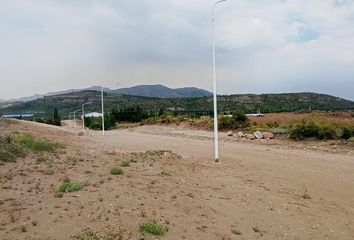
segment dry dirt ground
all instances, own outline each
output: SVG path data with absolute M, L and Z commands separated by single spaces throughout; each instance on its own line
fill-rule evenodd
M 28 122 L 0 125 L 1 134 L 13 132 L 21 133 L 28 132 L 40 138 L 65 144 L 65 149 L 45 154 L 47 161 L 38 163 L 33 153 L 15 163 L 7 163 L 0 166 L 0 239 L 86 239 L 79 236 L 88 228 L 103 235 L 114 232 L 122 237 L 117 239 L 221 239 L 299 239 L 354 239 L 354 158 L 350 151 L 343 153 L 330 153 L 325 151 L 288 147 L 277 144 L 272 145 L 230 141 L 222 133 L 221 140 L 221 163 L 213 163 L 213 146 L 210 132 L 187 130 L 158 126 L 146 126 L 130 129 L 110 131 L 103 138 L 100 132 L 91 131 L 83 136 L 68 128 L 60 128 Z M 60 198 L 54 194 L 66 178 L 75 181 L 85 182 L 86 186 L 81 191 L 65 194 Z M 168 228 L 163 237 L 140 233 L 139 226 L 149 220 L 154 220 Z M 117 176 L 110 173 L 112 167 L 120 166 L 121 162 L 131 160 L 129 167 L 122 167 L 124 174 Z

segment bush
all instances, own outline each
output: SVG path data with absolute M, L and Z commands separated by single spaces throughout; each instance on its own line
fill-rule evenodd
M 234 118 L 233 117 L 225 116 L 220 116 L 218 120 L 218 125 L 219 129 L 232 129 L 236 127 L 236 123 Z
M 58 148 L 62 148 L 63 147 L 61 144 L 48 142 L 49 141 L 40 141 L 35 139 L 32 135 L 26 134 L 24 135 L 20 135 L 16 137 L 15 142 L 21 145 L 27 149 L 32 151 L 35 152 L 53 151 Z
M 10 162 L 14 161 L 18 158 L 21 157 L 25 157 L 26 153 L 24 148 L 20 145 L 14 142 L 14 140 L 12 136 L 10 135 L 6 135 L 8 136 L 0 136 L 0 161 L 6 162 Z
M 140 227 L 141 232 L 145 232 L 154 235 L 162 236 L 166 231 L 165 227 L 159 224 L 158 224 L 154 221 L 149 221 L 149 222 L 142 224 Z
M 239 125 L 242 127 L 248 126 L 249 125 L 249 121 L 248 117 L 242 112 L 240 111 L 236 111 L 232 113 L 234 121 Z
M 353 135 L 353 131 L 352 133 L 351 129 L 344 127 L 342 131 L 341 138 L 346 140 L 350 139 Z
M 80 190 L 85 186 L 85 184 L 81 182 L 65 182 L 60 186 L 59 191 L 59 192 L 63 193 L 79 191 Z
M 121 166 L 124 167 L 129 167 L 130 165 L 130 161 L 122 161 Z
M 111 174 L 114 175 L 122 175 L 123 174 L 123 170 L 120 168 L 112 168 L 111 170 Z
M 330 126 L 322 126 L 324 127 L 319 127 L 319 130 L 317 134 L 316 138 L 321 140 L 324 139 L 332 139 L 336 138 L 337 134 L 336 133 L 336 129 L 334 127 Z
M 302 140 L 306 138 L 317 137 L 320 129 L 313 121 L 306 123 L 302 123 L 298 124 L 291 128 L 290 132 L 289 133 L 289 138 L 298 140 Z
M 301 123 L 296 125 L 291 128 L 289 132 L 289 138 L 295 139 L 298 140 L 302 140 L 308 138 L 316 138 L 320 140 L 325 139 L 334 139 L 338 137 L 339 137 L 337 133 L 337 127 L 332 125 L 321 125 L 316 123 L 312 121 L 309 121 L 311 122 Z

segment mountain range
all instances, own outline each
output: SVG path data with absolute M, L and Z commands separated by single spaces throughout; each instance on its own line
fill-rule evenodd
M 304 111 L 313 110 L 329 111 L 336 110 L 354 110 L 354 102 L 352 101 L 324 94 L 310 93 L 284 93 L 282 94 L 263 94 L 259 95 L 253 94 L 221 95 L 218 98 L 218 108 L 220 112 L 228 113 L 237 110 L 246 113 L 254 113 L 259 110 L 263 113 Z M 196 116 L 212 115 L 213 107 L 213 96 L 177 98 L 155 98 L 117 94 L 109 92 L 105 92 L 104 98 L 105 110 L 108 114 L 113 108 L 129 111 L 134 108 L 138 107 L 149 113 L 155 114 L 161 110 Z M 15 114 L 32 113 L 39 118 L 48 118 L 52 117 L 54 108 L 57 108 L 63 117 L 67 117 L 71 112 L 81 108 L 83 103 L 93 102 L 86 107 L 89 112 L 101 112 L 101 93 L 96 90 L 87 90 L 78 92 L 71 92 L 57 95 L 47 96 L 32 101 L 13 103 L 5 103 L 7 106 L 0 107 L 0 114 Z
M 124 95 L 139 96 L 143 97 L 162 98 L 190 98 L 196 97 L 211 96 L 212 94 L 211 92 L 201 89 L 193 87 L 178 88 L 174 89 L 158 84 L 159 85 L 140 85 L 128 88 L 115 89 L 104 88 L 104 91 Z M 14 99 L 5 100 L 0 98 L 0 102 L 25 102 L 34 100 L 48 96 L 52 96 L 70 93 L 85 91 L 101 91 L 101 86 L 92 86 L 92 87 L 80 89 L 71 89 L 62 91 L 54 92 L 50 92 L 44 95 L 38 94 L 31 96 Z

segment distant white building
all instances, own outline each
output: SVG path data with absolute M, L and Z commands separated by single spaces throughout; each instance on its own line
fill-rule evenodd
M 93 112 L 85 114 L 85 117 L 91 117 L 95 118 L 102 117 L 102 114 L 97 112 Z

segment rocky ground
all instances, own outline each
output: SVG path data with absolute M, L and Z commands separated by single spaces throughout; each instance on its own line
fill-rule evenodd
M 40 160 L 38 154 L 31 153 L 14 163 L 5 163 L 0 166 L 0 239 L 273 239 L 354 239 L 354 158 L 351 154 L 351 146 L 344 146 L 343 150 L 329 149 L 330 143 L 314 149 L 319 143 L 302 144 L 264 140 L 249 141 L 221 133 L 221 163 L 213 163 L 212 136 L 210 132 L 158 126 L 147 126 L 107 132 L 104 138 L 100 132 L 89 132 L 82 136 L 73 130 L 26 122 L 0 124 L 1 134 L 13 133 L 17 134 L 30 133 L 37 138 L 64 144 L 66 148 L 42 154 Z M 161 237 L 144 232 L 140 227 L 149 221 L 160 225 L 166 231 Z M 60 193 L 59 189 L 64 182 L 82 183 L 80 191 Z M 112 175 L 111 170 L 115 167 L 123 169 L 123 175 Z

